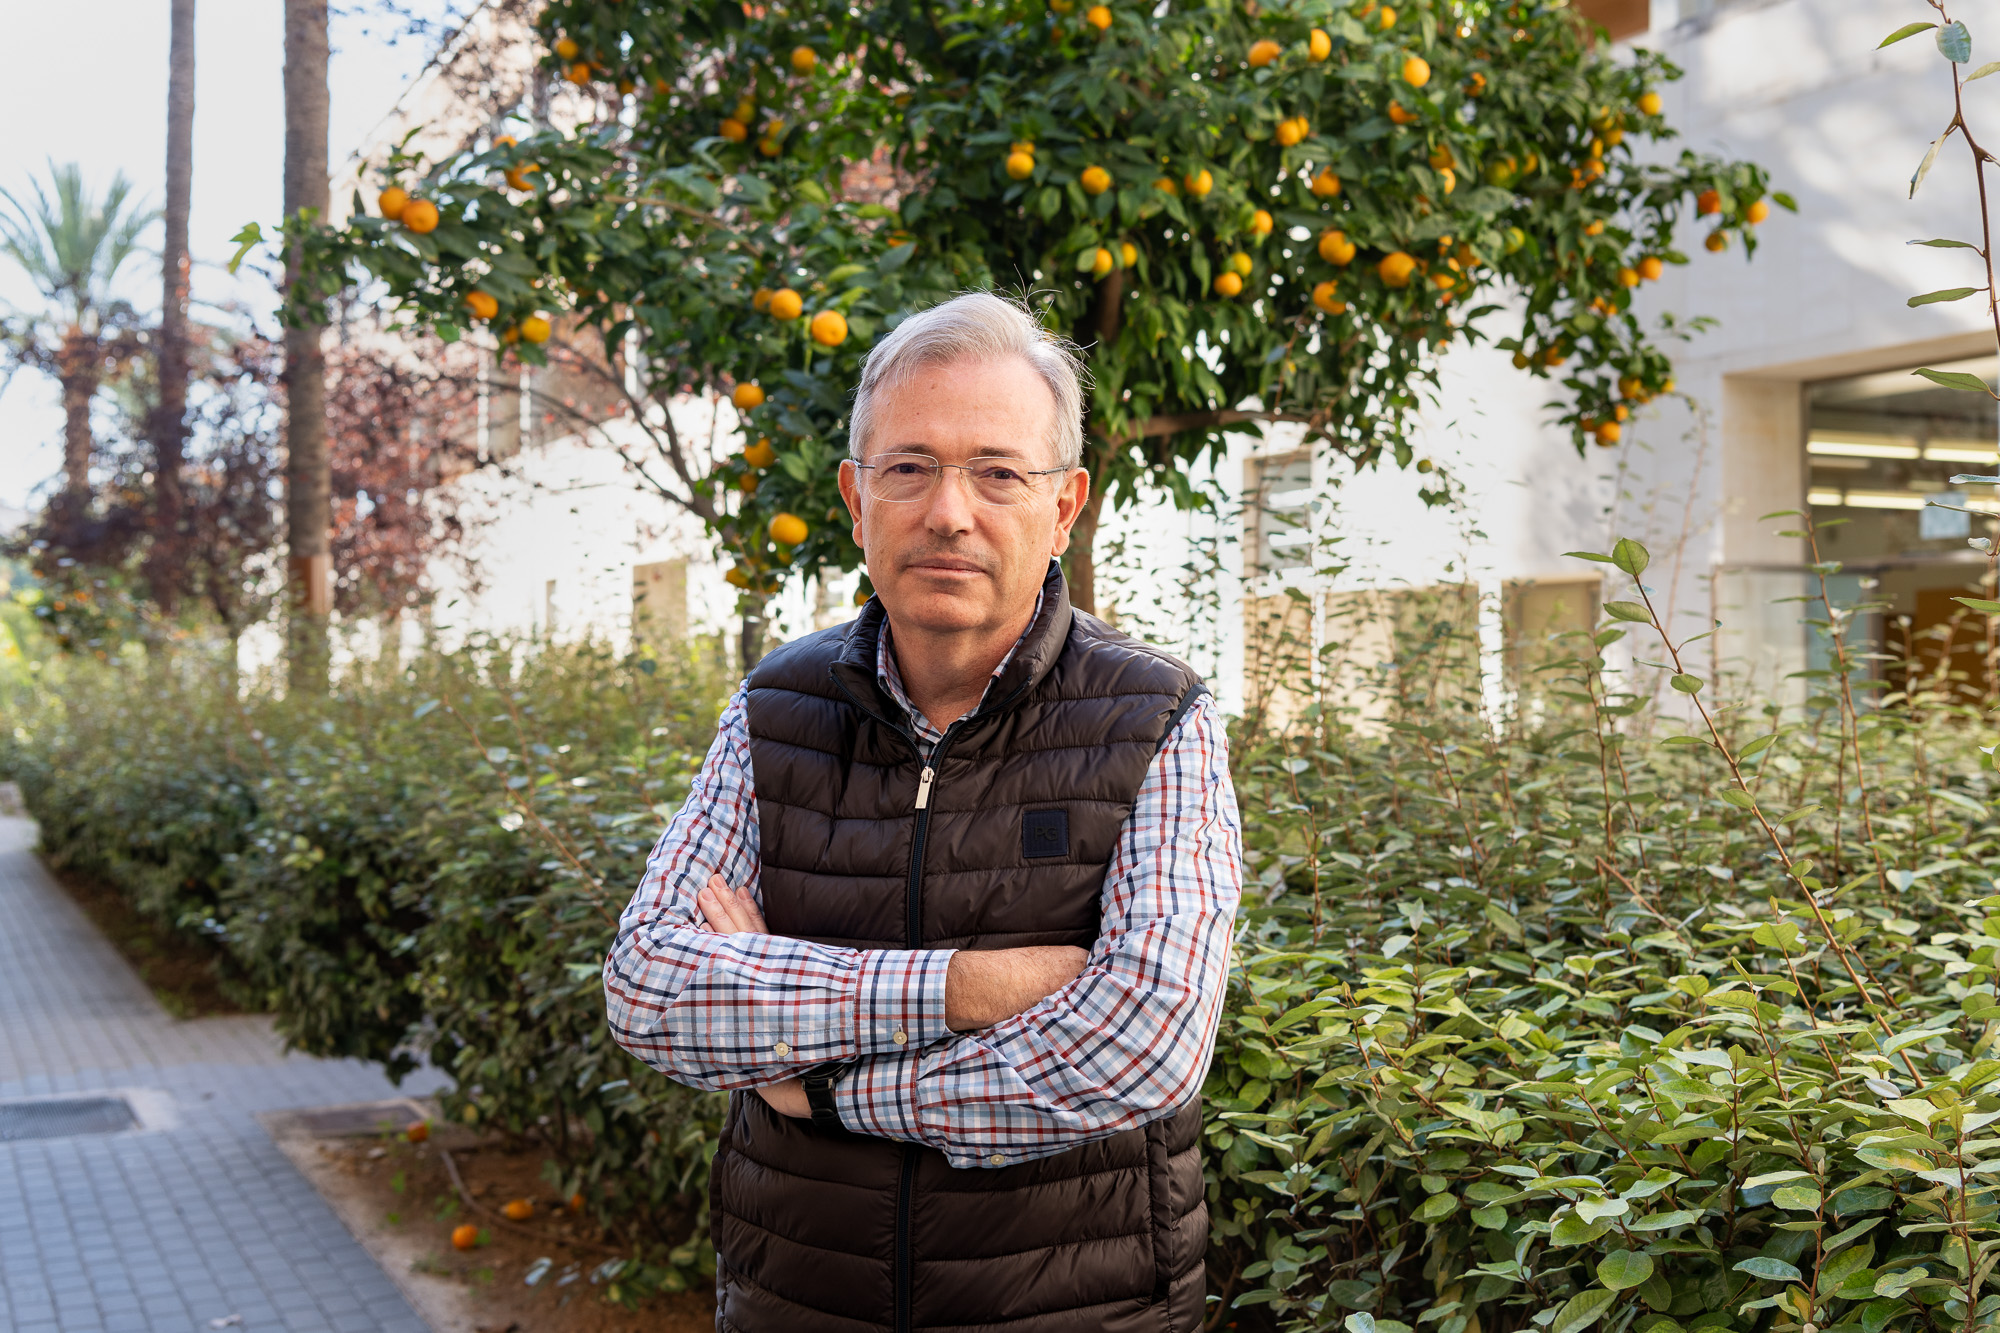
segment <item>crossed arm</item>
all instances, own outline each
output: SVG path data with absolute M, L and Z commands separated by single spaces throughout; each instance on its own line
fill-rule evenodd
M 1205 1072 L 1225 981 L 1228 947 L 1240 885 L 1240 833 L 1218 716 L 1206 699 L 1191 710 L 1153 765 L 1106 874 L 1098 940 L 1089 952 L 1057 948 L 979 951 L 842 949 L 774 936 L 763 927 L 758 897 L 759 841 L 740 693 L 685 803 L 662 838 L 605 963 L 608 1018 L 617 1040 L 635 1055 L 684 1083 L 714 1089 L 756 1089 L 781 1112 L 804 1112 L 795 1076 L 824 1061 L 855 1062 L 834 1093 L 843 1122 L 855 1132 L 937 1146 L 955 1166 L 996 1165 L 1041 1156 L 1157 1118 L 1193 1097 Z

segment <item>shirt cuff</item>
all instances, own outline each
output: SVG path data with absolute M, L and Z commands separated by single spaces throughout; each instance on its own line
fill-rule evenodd
M 857 980 L 856 1041 L 859 1056 L 894 1055 L 913 1052 L 951 1035 L 945 1020 L 945 998 L 948 964 L 954 950 L 864 951 Z
M 834 1100 L 842 1125 L 851 1132 L 867 1136 L 914 1143 L 925 1143 L 919 1124 L 917 1103 L 920 1056 L 913 1048 L 905 1053 L 860 1060 L 833 1088 Z

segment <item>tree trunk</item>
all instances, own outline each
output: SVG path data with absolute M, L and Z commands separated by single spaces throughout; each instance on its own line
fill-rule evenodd
M 328 674 L 327 622 L 331 612 L 330 479 L 325 410 L 325 363 L 320 324 L 310 323 L 286 331 L 285 380 L 287 399 L 288 680 L 293 691 L 325 692 Z M 288 225 L 296 221 L 300 210 L 312 210 L 323 220 L 328 207 L 328 12 L 326 0 L 285 0 L 285 127 L 284 208 Z M 299 280 L 297 248 L 287 254 L 287 286 Z
M 95 450 L 90 414 L 100 375 L 100 350 L 95 339 L 76 327 L 66 334 L 58 354 L 58 377 L 65 414 L 64 443 L 65 502 L 75 514 L 80 514 L 90 497 L 89 470 Z
M 172 0 L 167 134 L 165 232 L 162 265 L 164 290 L 156 356 L 160 397 L 149 426 L 154 460 L 155 506 L 153 548 L 149 558 L 148 580 L 154 597 L 163 610 L 171 611 L 177 595 L 182 556 L 182 471 L 185 453 L 187 397 L 189 376 L 188 321 L 190 270 L 188 235 L 191 184 L 195 57 L 194 36 L 195 0 Z
M 1091 476 L 1091 488 L 1085 506 L 1072 527 L 1069 547 L 1064 559 L 1072 607 L 1096 614 L 1094 582 L 1094 543 L 1105 498 L 1099 479 L 1105 471 L 1103 454 L 1087 442 L 1083 461 Z

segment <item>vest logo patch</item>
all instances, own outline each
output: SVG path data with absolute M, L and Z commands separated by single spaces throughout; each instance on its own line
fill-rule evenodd
M 1069 855 L 1069 835 L 1066 809 L 1049 809 L 1024 812 L 1022 830 L 1023 856 L 1029 858 Z

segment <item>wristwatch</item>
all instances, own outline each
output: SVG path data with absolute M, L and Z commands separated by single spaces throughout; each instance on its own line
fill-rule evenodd
M 811 1111 L 811 1118 L 814 1124 L 826 1128 L 838 1129 L 843 1128 L 834 1099 L 833 1087 L 852 1067 L 851 1062 L 826 1062 L 811 1068 L 800 1077 Z

